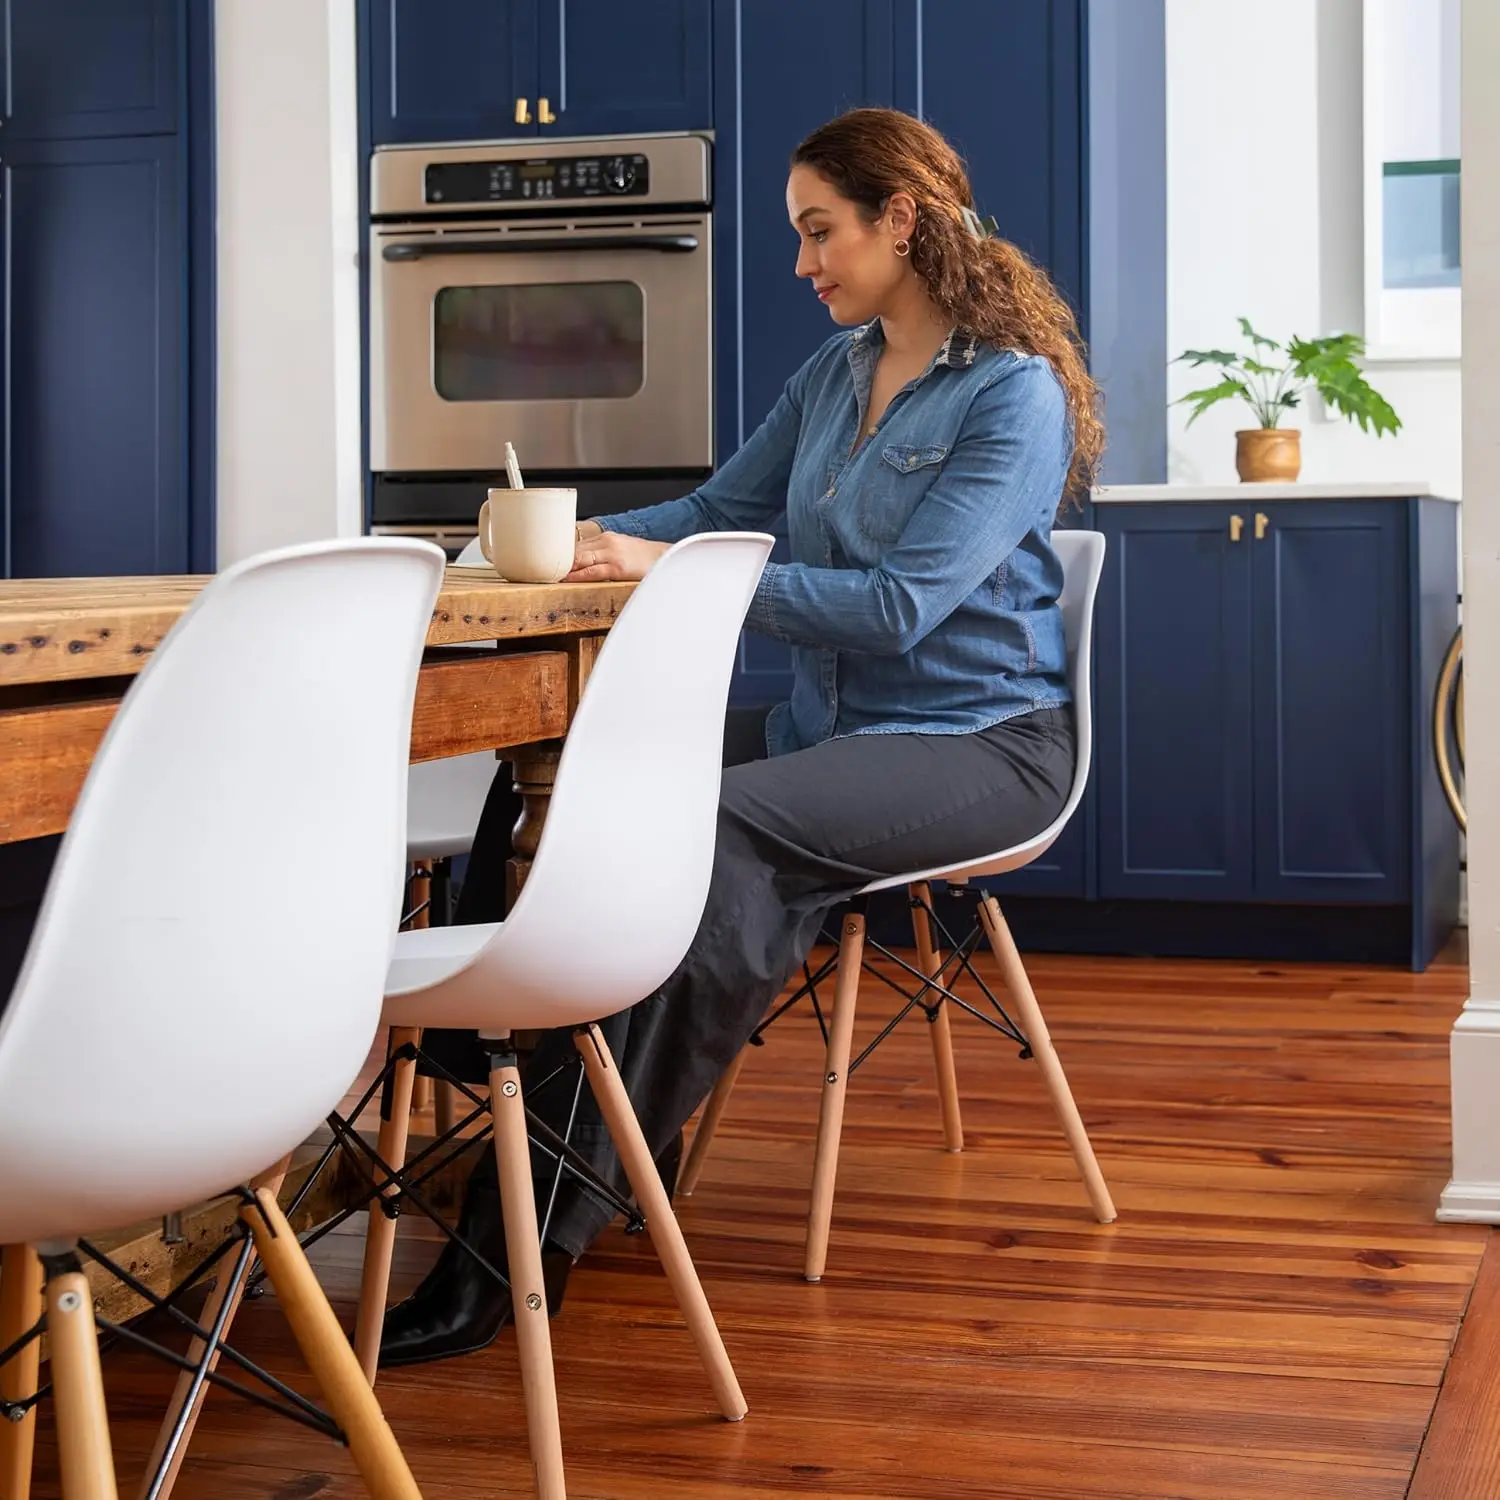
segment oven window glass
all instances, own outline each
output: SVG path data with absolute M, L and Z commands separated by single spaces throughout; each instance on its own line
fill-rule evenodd
M 641 390 L 645 375 L 644 296 L 639 284 L 623 282 L 446 287 L 436 294 L 434 328 L 434 375 L 437 394 L 449 401 L 513 401 L 627 398 Z

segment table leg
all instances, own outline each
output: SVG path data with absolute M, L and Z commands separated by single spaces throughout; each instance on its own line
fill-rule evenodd
M 540 840 L 561 754 L 561 743 L 552 743 L 529 747 L 517 753 L 512 763 L 515 790 L 522 797 L 522 810 L 512 834 L 513 855 L 507 864 L 506 881 L 506 905 L 512 906 L 528 874 Z

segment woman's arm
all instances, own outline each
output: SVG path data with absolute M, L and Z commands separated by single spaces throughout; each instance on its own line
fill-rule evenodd
M 682 498 L 596 519 L 601 530 L 661 542 L 672 542 L 706 531 L 769 530 L 785 510 L 789 477 L 800 431 L 806 366 L 791 378 L 770 414 L 738 451 L 698 489 Z
M 957 607 L 1056 508 L 1069 463 L 1069 428 L 1064 395 L 1049 365 L 1038 357 L 1011 366 L 976 397 L 941 474 L 918 505 L 896 543 L 874 569 L 835 569 L 768 562 L 747 616 L 746 627 L 789 643 L 883 655 L 906 654 Z

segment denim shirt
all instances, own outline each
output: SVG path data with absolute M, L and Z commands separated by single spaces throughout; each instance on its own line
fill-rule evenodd
M 604 529 L 668 543 L 704 531 L 765 530 L 787 535 L 792 562 L 767 564 L 746 619 L 747 628 L 793 646 L 792 699 L 774 708 L 767 725 L 768 749 L 774 756 L 847 735 L 902 732 L 965 733 L 1068 700 L 1064 631 L 1058 604 L 1063 572 L 1049 540 L 1070 462 L 1071 434 L 1063 391 L 1046 359 L 996 349 L 955 329 L 923 374 L 895 394 L 873 435 L 861 442 L 883 335 L 878 321 L 834 336 L 792 377 L 765 423 L 709 481 L 681 499 L 598 519 Z

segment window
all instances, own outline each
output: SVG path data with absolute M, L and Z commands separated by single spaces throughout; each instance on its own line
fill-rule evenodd
M 1364 0 L 1365 267 L 1366 336 L 1372 357 L 1454 359 L 1460 353 L 1460 190 L 1459 81 L 1460 0 Z
M 628 398 L 641 390 L 645 379 L 644 294 L 634 282 L 459 286 L 440 289 L 434 308 L 434 384 L 439 396 L 448 401 L 518 401 Z

